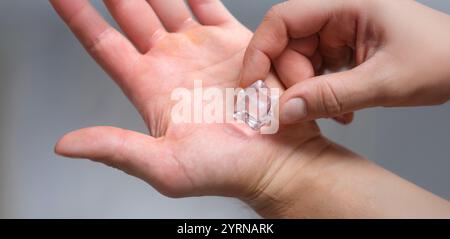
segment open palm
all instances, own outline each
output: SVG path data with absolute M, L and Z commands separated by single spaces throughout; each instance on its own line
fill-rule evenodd
M 199 195 L 222 195 L 246 198 L 255 196 L 269 186 L 279 170 L 284 167 L 301 166 L 300 160 L 289 157 L 296 151 L 302 150 L 306 142 L 324 143 L 314 122 L 283 129 L 276 135 L 261 135 L 237 124 L 172 124 L 170 118 L 171 105 L 170 94 L 177 87 L 192 88 L 194 80 L 202 80 L 204 85 L 216 87 L 237 87 L 244 51 L 252 35 L 250 31 L 233 18 L 219 1 L 189 0 L 189 4 L 198 21 L 194 20 L 183 0 L 105 0 L 106 6 L 126 34 L 127 38 L 110 26 L 87 0 L 51 0 L 52 4 L 89 52 L 120 86 L 142 115 L 152 136 L 121 129 L 108 127 L 94 127 L 69 133 L 57 145 L 56 152 L 69 157 L 87 158 L 105 163 L 147 181 L 163 194 L 175 197 Z M 289 174 L 282 177 L 288 182 Z M 305 154 L 306 158 L 315 156 Z

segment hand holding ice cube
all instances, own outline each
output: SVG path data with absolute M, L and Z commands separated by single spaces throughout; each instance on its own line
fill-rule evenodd
M 188 0 L 189 6 L 199 21 L 194 20 L 183 0 L 106 0 L 106 6 L 127 36 L 123 35 L 110 26 L 87 0 L 51 0 L 52 4 L 80 41 L 103 68 L 109 73 L 140 112 L 152 136 L 136 132 L 112 127 L 94 127 L 75 131 L 64 136 L 56 145 L 56 152 L 62 155 L 75 158 L 88 158 L 122 170 L 147 182 L 164 194 L 173 197 L 215 195 L 236 197 L 246 202 L 262 215 L 268 217 L 343 217 L 434 216 L 448 216 L 450 209 L 447 202 L 403 180 L 368 161 L 325 139 L 313 121 L 281 128 L 276 135 L 263 135 L 251 130 L 245 125 L 235 123 L 225 124 L 172 124 L 170 118 L 171 103 L 170 92 L 177 87 L 192 88 L 194 80 L 202 80 L 210 87 L 226 88 L 239 86 L 238 78 L 245 51 L 252 34 L 229 14 L 219 1 Z M 255 112 L 247 111 L 241 118 L 248 123 L 256 115 L 255 128 L 261 126 L 268 113 L 264 111 L 261 118 Z M 314 70 L 309 62 L 304 61 L 296 65 L 310 74 Z M 296 75 L 297 79 L 305 79 L 305 75 Z M 263 85 L 257 85 L 256 89 L 264 89 Z M 404 204 L 404 198 L 409 198 L 408 204 Z

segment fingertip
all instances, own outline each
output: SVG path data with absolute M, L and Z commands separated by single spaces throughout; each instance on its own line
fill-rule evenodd
M 62 139 L 59 139 L 57 143 L 55 144 L 54 149 L 54 153 L 57 155 L 65 157 L 63 148 Z
M 352 123 L 354 119 L 354 114 L 352 111 L 351 113 L 347 113 L 333 118 L 335 121 L 343 125 L 348 125 Z
M 274 66 L 278 75 L 280 79 L 287 88 L 291 87 L 296 84 L 300 82 L 313 77 L 314 75 L 314 70 L 310 60 L 306 57 L 295 51 L 291 49 L 286 49 L 274 62 Z
M 281 95 L 280 100 L 280 120 L 282 124 L 294 124 L 304 122 L 310 120 L 315 120 L 317 115 L 317 107 L 318 102 L 314 96 L 317 95 L 317 78 L 310 78 L 303 81 L 297 83 L 286 89 L 286 91 Z
M 65 157 L 76 158 L 74 157 L 79 157 L 80 140 L 78 131 L 74 131 L 64 135 L 63 137 L 59 139 L 54 148 L 54 152 L 58 155 Z
M 75 158 L 88 158 L 90 159 L 98 157 L 102 157 L 107 151 L 112 150 L 110 145 L 114 145 L 119 141 L 118 136 L 120 133 L 117 129 L 110 127 L 92 127 L 90 128 L 80 129 L 66 134 L 59 140 L 55 146 L 55 153 L 62 156 L 66 157 Z
M 307 115 L 307 106 L 305 100 L 299 97 L 294 98 L 290 99 L 283 104 L 281 106 L 280 117 L 280 121 L 284 124 L 294 124 L 306 119 Z

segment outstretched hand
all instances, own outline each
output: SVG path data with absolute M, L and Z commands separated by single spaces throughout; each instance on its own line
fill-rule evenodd
M 192 88 L 194 80 L 202 80 L 205 87 L 237 87 L 245 48 L 253 35 L 234 18 L 219 1 L 190 0 L 189 5 L 198 21 L 194 20 L 184 2 L 180 0 L 135 0 L 131 1 L 113 0 L 105 1 L 106 6 L 125 33 L 127 38 L 110 26 L 87 0 L 51 0 L 52 5 L 92 56 L 117 83 L 139 111 L 146 123 L 152 136 L 122 129 L 107 127 L 96 127 L 75 131 L 64 136 L 56 146 L 56 152 L 67 157 L 92 159 L 120 169 L 149 183 L 162 193 L 174 197 L 198 195 L 219 195 L 232 196 L 251 201 L 265 194 L 275 194 L 289 187 L 289 181 L 299 176 L 298 169 L 328 146 L 328 142 L 322 138 L 316 125 L 312 122 L 281 130 L 278 135 L 261 135 L 237 124 L 173 124 L 170 119 L 171 103 L 170 97 L 172 90 L 178 87 Z M 306 149 L 302 161 L 292 155 Z M 288 169 L 288 173 L 276 174 Z M 275 197 L 283 197 L 281 192 Z
M 189 6 L 198 21 L 194 20 L 183 0 L 105 0 L 106 6 L 127 36 L 127 38 L 110 26 L 87 0 L 50 0 L 56 10 L 89 52 L 123 90 L 141 114 L 150 131 L 150 135 L 111 127 L 94 127 L 69 133 L 57 143 L 56 152 L 62 155 L 75 158 L 86 158 L 101 162 L 143 179 L 165 195 L 176 197 L 207 195 L 232 196 L 244 200 L 263 216 L 273 217 L 447 217 L 450 213 L 450 203 L 431 194 L 323 138 L 314 122 L 301 123 L 281 128 L 277 135 L 262 135 L 237 123 L 219 124 L 194 123 L 174 124 L 170 118 L 172 103 L 170 99 L 172 90 L 179 87 L 192 89 L 194 80 L 202 80 L 204 86 L 220 88 L 237 87 L 245 49 L 253 35 L 229 14 L 219 0 L 189 0 Z M 295 80 L 311 78 L 314 71 L 313 64 L 306 60 L 295 66 L 302 70 Z M 276 79 L 270 78 L 273 85 L 283 85 Z M 410 198 L 406 204 L 404 198 Z

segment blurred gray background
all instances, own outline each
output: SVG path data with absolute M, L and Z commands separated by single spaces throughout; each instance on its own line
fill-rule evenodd
M 85 52 L 55 14 L 47 1 L 15 0 L 1 0 L 0 6 L 0 218 L 210 218 L 239 218 L 258 217 L 242 203 L 234 199 L 210 197 L 181 199 L 169 199 L 159 194 L 145 183 L 105 166 L 87 161 L 66 159 L 53 154 L 53 146 L 60 136 L 71 130 L 94 125 L 113 125 L 145 132 L 145 127 L 138 114 L 116 86 Z M 346 127 L 327 121 L 320 122 L 325 135 L 415 183 L 445 198 L 450 199 L 450 103 L 442 106 L 404 109 L 375 109 L 359 112 L 353 125 Z M 254 29 L 275 0 L 223 0 L 239 20 L 249 27 Z M 425 0 L 421 2 L 442 11 L 450 13 L 450 0 Z M 93 2 L 104 10 L 100 1 Z

